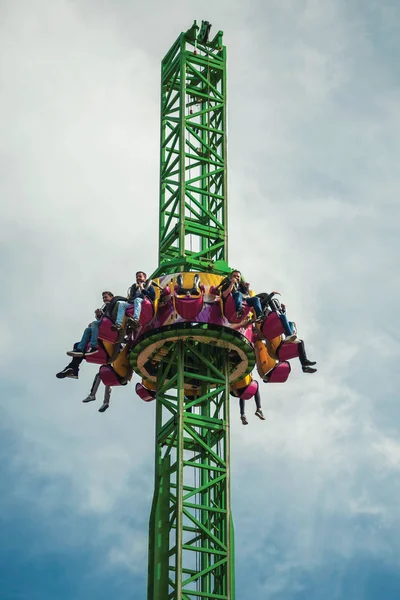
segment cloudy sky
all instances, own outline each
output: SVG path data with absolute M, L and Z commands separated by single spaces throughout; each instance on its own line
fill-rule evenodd
M 196 20 L 206 19 L 225 33 L 229 64 L 229 201 L 230 265 L 240 267 L 255 290 L 280 290 L 319 373 L 304 376 L 296 363 L 285 386 L 261 385 L 266 422 L 257 421 L 249 404 L 249 427 L 241 426 L 236 401 L 233 405 L 232 464 L 238 600 L 392 600 L 400 598 L 400 486 L 399 341 L 398 308 L 400 99 L 399 52 L 400 7 L 397 0 L 227 0 L 195 2 L 191 0 L 0 0 L 0 121 L 1 283 L 4 295 L 1 312 L 0 453 L 0 600 L 70 600 L 105 599 L 138 600 L 146 598 L 147 524 L 153 488 L 154 405 L 144 405 L 131 387 L 112 391 L 112 407 L 104 415 L 97 412 L 98 404 L 82 405 L 96 368 L 85 364 L 79 381 L 55 379 L 55 373 L 67 363 L 65 354 L 90 319 L 104 289 L 124 294 L 137 267 L 152 271 L 157 263 L 159 104 L 159 61 L 178 35 Z

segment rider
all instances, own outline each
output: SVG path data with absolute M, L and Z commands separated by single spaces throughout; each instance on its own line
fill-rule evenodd
M 245 298 L 247 304 L 253 308 L 255 312 L 257 320 L 262 318 L 263 315 L 261 305 L 260 298 L 256 296 L 250 297 L 249 292 L 250 284 L 243 281 L 241 274 L 239 270 L 233 270 L 230 275 L 223 280 L 218 287 L 220 288 L 223 301 L 226 301 L 227 297 L 232 293 L 236 311 L 236 316 L 239 320 L 243 315 L 243 310 L 242 306 L 243 298 Z
M 107 291 L 102 293 L 103 307 L 95 310 L 95 315 L 96 319 L 90 323 L 83 333 L 81 340 L 73 350 L 67 352 L 67 355 L 74 357 L 82 356 L 85 354 L 90 355 L 98 352 L 98 338 L 99 324 L 107 305 L 113 300 L 114 296 L 111 292 Z M 90 348 L 86 351 L 87 344 L 90 343 Z
M 85 331 L 80 342 L 74 345 L 73 356 L 72 361 L 61 371 L 56 374 L 57 378 L 62 379 L 67 377 L 75 379 L 79 379 L 79 369 L 80 365 L 84 359 L 84 354 L 79 348 L 83 347 L 82 341 L 86 343 L 85 348 L 90 339 L 91 347 L 97 347 L 98 324 L 97 317 L 96 315 L 96 321 L 92 322 Z M 114 296 L 109 290 L 102 293 L 102 297 L 104 304 L 101 309 L 96 309 L 95 313 L 101 316 L 100 313 L 108 315 L 115 305 L 122 297 L 120 296 Z M 88 353 L 93 355 L 93 351 Z M 68 352 L 67 354 L 71 355 L 72 353 Z
M 151 280 L 147 280 L 147 276 L 145 272 L 139 270 L 136 274 L 136 282 L 130 288 L 127 300 L 118 301 L 118 309 L 115 324 L 112 328 L 120 331 L 122 327 L 122 321 L 126 310 L 132 303 L 134 308 L 134 312 L 132 320 L 132 324 L 137 327 L 139 323 L 143 299 L 147 297 L 154 302 L 155 298 L 155 291 L 153 286 Z

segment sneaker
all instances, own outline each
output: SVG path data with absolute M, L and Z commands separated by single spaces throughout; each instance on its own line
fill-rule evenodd
M 243 425 L 248 425 L 248 423 L 247 419 L 245 415 L 243 415 L 242 414 L 241 419 Z
M 138 319 L 130 317 L 128 320 L 128 322 L 129 326 L 135 329 L 139 327 L 140 325 L 140 323 Z
M 295 334 L 285 337 L 285 342 L 294 343 L 299 343 L 297 339 L 297 336 L 298 335 Z
M 105 412 L 108 408 L 109 407 L 109 403 L 103 403 L 103 405 L 99 408 L 98 412 Z
M 257 415 L 261 420 L 265 420 L 265 418 L 261 409 L 257 409 L 255 413 L 256 417 Z
M 91 355 L 96 353 L 98 352 L 98 348 L 96 347 L 92 347 L 84 354 L 89 355 Z
M 315 361 L 311 361 L 307 359 L 303 362 L 303 365 L 301 366 L 313 366 L 317 364 L 317 362 Z
M 264 314 L 259 315 L 257 318 L 256 316 L 255 322 L 257 323 L 261 322 L 264 318 Z
M 90 394 L 83 400 L 82 401 L 83 403 L 87 403 L 93 401 L 97 400 L 96 399 L 95 395 Z
M 242 318 L 244 313 L 243 309 L 241 309 L 236 312 L 236 316 L 239 320 L 240 319 Z
M 84 352 L 79 350 L 71 350 L 73 351 L 69 351 L 66 353 L 68 356 L 75 357 L 79 357 L 83 356 Z
M 309 366 L 303 366 L 302 370 L 303 370 L 304 373 L 313 373 L 317 372 L 317 369 Z
M 56 377 L 60 379 L 66 378 L 67 377 L 75 379 L 78 379 L 78 372 L 76 372 L 70 367 L 65 367 L 62 371 L 56 374 Z
M 111 330 L 116 331 L 120 331 L 122 329 L 122 325 L 120 324 L 114 323 L 116 324 L 111 325 Z

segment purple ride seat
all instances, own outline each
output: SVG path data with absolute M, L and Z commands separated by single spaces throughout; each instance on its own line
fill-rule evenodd
M 117 340 L 118 332 L 111 329 L 111 327 L 114 323 L 109 317 L 103 316 L 100 323 L 99 328 L 99 338 L 106 341 L 113 343 Z
M 113 386 L 118 386 L 122 385 L 119 377 L 111 365 L 103 364 L 99 370 L 100 377 L 104 385 Z
M 239 323 L 243 321 L 251 311 L 252 309 L 246 302 L 244 298 L 242 305 L 243 315 L 239 319 L 236 315 L 236 312 L 234 300 L 231 294 L 225 299 L 224 309 L 224 313 L 229 322 L 234 323 Z
M 201 293 L 197 296 L 178 295 L 177 292 L 179 288 L 178 286 L 175 286 L 174 299 L 175 308 L 179 315 L 183 318 L 187 320 L 191 320 L 195 318 L 203 308 L 204 292 L 205 289 L 204 286 L 200 286 Z
M 107 363 L 108 359 L 109 358 L 107 353 L 103 346 L 100 343 L 98 346 L 98 352 L 92 355 L 91 354 L 87 355 L 85 355 L 86 362 L 94 364 L 98 364 L 103 365 Z M 87 351 L 90 347 L 90 343 L 87 348 Z
M 283 361 L 285 362 L 278 363 L 276 367 L 275 367 L 270 371 L 268 373 L 264 379 L 264 383 L 285 383 L 287 380 L 291 371 L 291 367 L 288 361 Z
M 276 354 L 280 362 L 281 361 L 286 361 L 295 358 L 299 358 L 299 344 L 287 342 L 283 341 L 278 347 L 276 351 Z
M 245 389 L 242 394 L 240 394 L 239 398 L 245 400 L 247 400 L 253 398 L 257 392 L 259 388 L 259 386 L 258 381 L 254 380 L 245 388 Z
M 263 334 L 266 339 L 270 341 L 284 333 L 284 329 L 280 319 L 276 312 L 271 312 L 267 317 L 265 321 L 262 323 L 261 328 Z
M 154 307 L 153 303 L 149 298 L 145 297 L 142 302 L 140 315 L 139 322 L 142 327 L 148 324 L 153 319 L 154 315 Z M 134 309 L 133 304 L 126 309 L 125 314 L 128 316 L 133 317 Z
M 144 386 L 140 383 L 136 383 L 135 390 L 137 394 L 142 400 L 146 402 L 150 402 L 154 400 L 155 398 L 155 392 L 151 390 L 149 390 Z

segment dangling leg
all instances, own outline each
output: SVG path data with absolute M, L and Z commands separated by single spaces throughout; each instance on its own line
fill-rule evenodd
M 241 398 L 239 400 L 240 413 L 240 417 L 243 425 L 247 425 L 248 423 L 247 419 L 245 415 L 245 411 L 244 408 L 245 404 L 245 400 Z
M 100 375 L 101 374 L 97 373 L 93 381 L 93 382 L 89 395 L 81 402 L 86 403 L 97 400 L 96 399 L 96 394 L 98 390 L 101 380 Z
M 305 341 L 301 340 L 298 347 L 299 353 L 299 359 L 302 366 L 302 368 L 303 372 L 308 373 L 314 373 L 318 370 L 316 369 L 311 367 L 317 363 L 314 361 L 310 361 L 307 357 L 304 342 Z
M 103 405 L 99 408 L 99 412 L 104 412 L 108 409 L 110 402 L 111 391 L 111 387 L 109 386 L 105 386 L 105 390 L 104 397 Z
M 254 398 L 256 405 L 256 410 L 255 415 L 259 417 L 261 420 L 265 420 L 261 407 L 261 402 L 260 393 L 258 389 L 254 397 Z

